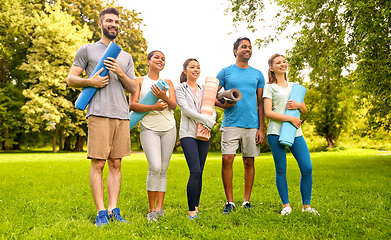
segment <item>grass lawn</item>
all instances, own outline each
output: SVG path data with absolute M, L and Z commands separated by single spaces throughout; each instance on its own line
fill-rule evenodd
M 209 153 L 204 172 L 203 189 L 200 206 L 200 220 L 192 221 L 187 220 L 187 210 L 186 187 L 188 176 L 188 170 L 183 154 L 177 153 L 173 155 L 168 172 L 167 190 L 164 207 L 167 216 L 159 219 L 157 223 L 148 223 L 146 219 L 148 208 L 145 184 L 148 167 L 144 154 L 136 152 L 122 161 L 122 187 L 118 205 L 121 209 L 122 216 L 131 224 L 122 224 L 114 223 L 104 228 L 96 228 L 94 224 L 96 213 L 89 185 L 89 162 L 86 158 L 86 153 L 61 153 L 38 152 L 0 153 L 0 208 L 3 218 L 0 225 L 0 239 L 131 239 L 135 238 L 174 239 L 186 238 L 201 239 L 371 239 L 391 239 L 391 222 L 390 205 L 391 155 L 383 155 L 375 150 L 354 150 L 312 153 L 313 173 L 314 180 L 311 205 L 318 210 L 321 216 L 315 216 L 301 212 L 301 199 L 299 187 L 300 172 L 294 159 L 289 154 L 288 163 L 288 176 L 289 196 L 293 211 L 289 216 L 278 215 L 282 207 L 275 184 L 275 175 L 273 159 L 269 153 L 256 158 L 256 174 L 251 198 L 252 208 L 250 212 L 240 208 L 243 198 L 243 165 L 240 157 L 236 158 L 234 168 L 234 198 L 238 208 L 236 212 L 226 215 L 221 214 L 225 200 L 220 171 L 221 165 L 221 152 Z M 108 176 L 106 166 L 104 176 Z

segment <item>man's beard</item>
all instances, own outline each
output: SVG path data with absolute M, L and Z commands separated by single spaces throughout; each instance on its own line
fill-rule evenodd
M 118 33 L 118 31 L 115 33 L 110 33 L 108 29 L 107 28 L 103 28 L 103 34 L 108 38 L 112 40 L 113 40 L 117 37 Z

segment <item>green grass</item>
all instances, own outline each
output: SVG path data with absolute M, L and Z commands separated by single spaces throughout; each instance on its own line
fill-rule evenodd
M 301 213 L 301 198 L 299 188 L 300 174 L 295 160 L 290 156 L 288 160 L 288 184 L 293 213 L 288 216 L 280 216 L 281 205 L 275 185 L 274 164 L 270 154 L 264 154 L 256 159 L 256 175 L 251 200 L 253 207 L 250 212 L 240 209 L 227 216 L 221 214 L 225 198 L 220 174 L 221 160 L 221 153 L 210 153 L 206 162 L 200 208 L 201 212 L 200 219 L 195 221 L 188 221 L 187 214 L 186 187 L 188 175 L 188 169 L 182 153 L 174 154 L 168 172 L 168 184 L 164 207 L 167 217 L 159 219 L 159 223 L 147 223 L 146 216 L 148 208 L 145 184 L 148 167 L 144 154 L 133 154 L 123 160 L 122 185 L 119 205 L 123 216 L 130 224 L 115 224 L 97 229 L 93 224 L 96 213 L 89 186 L 89 162 L 86 158 L 86 153 L 56 153 L 42 152 L 0 153 L 0 209 L 2 216 L 0 223 L 0 239 L 130 239 L 135 238 L 176 239 L 181 238 L 206 239 L 391 239 L 390 191 L 391 155 L 381 155 L 376 150 L 349 150 L 332 152 L 312 153 L 314 183 L 311 204 L 321 213 L 320 217 Z M 243 168 L 241 157 L 236 157 L 234 169 L 234 196 L 236 204 L 240 206 L 243 196 Z M 106 166 L 104 176 L 108 176 Z

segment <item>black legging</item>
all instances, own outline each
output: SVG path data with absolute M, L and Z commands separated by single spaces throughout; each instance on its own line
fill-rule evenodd
M 194 138 L 188 137 L 180 139 L 180 141 L 188 166 L 190 171 L 190 175 L 187 186 L 187 195 L 188 201 L 189 211 L 195 211 L 195 207 L 198 207 L 202 188 L 202 175 L 207 155 L 209 147 L 210 141 L 202 141 Z

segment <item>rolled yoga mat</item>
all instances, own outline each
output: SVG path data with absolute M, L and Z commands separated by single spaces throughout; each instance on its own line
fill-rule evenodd
M 149 112 L 139 112 L 131 111 L 129 115 L 130 121 L 130 130 Z M 151 90 L 149 90 L 149 92 L 138 102 L 145 105 L 152 105 L 156 103 L 159 99 L 160 98 L 158 98 L 152 94 Z M 159 79 L 156 83 L 157 86 L 162 90 L 164 90 L 164 86 L 166 91 L 170 88 L 169 84 L 165 81 L 161 79 Z
M 203 95 L 202 104 L 200 114 L 201 114 L 207 117 L 212 117 L 213 113 L 217 91 L 219 85 L 219 81 L 217 78 L 213 77 L 207 77 L 205 83 L 205 85 Z M 200 123 L 198 123 L 198 127 L 197 131 L 196 138 L 203 141 L 208 141 L 210 138 L 210 131 Z
M 282 145 L 290 147 L 293 145 L 295 138 L 297 130 L 297 129 L 292 123 L 288 122 L 283 122 L 282 125 L 280 134 L 279 139 L 279 143 Z M 289 100 L 294 100 L 298 102 L 303 103 L 306 91 L 306 88 L 298 84 L 294 84 L 290 95 Z M 285 115 L 292 116 L 300 118 L 300 111 L 297 109 L 293 110 L 286 110 Z
M 233 103 L 238 101 L 241 100 L 242 96 L 241 92 L 237 89 L 236 88 L 232 88 L 232 89 L 220 92 L 217 94 L 217 98 L 223 105 L 227 100 L 229 103 Z
M 116 44 L 114 42 L 110 42 L 109 46 L 106 49 L 98 63 L 89 77 L 91 77 L 103 67 L 104 69 L 99 75 L 103 77 L 107 75 L 109 70 L 107 70 L 103 62 L 105 59 L 106 61 L 108 57 L 111 57 L 115 59 L 117 58 L 121 51 L 121 47 L 120 47 Z M 98 89 L 94 87 L 85 87 L 87 88 L 83 88 L 78 98 L 75 103 L 76 108 L 80 110 L 84 110 Z

